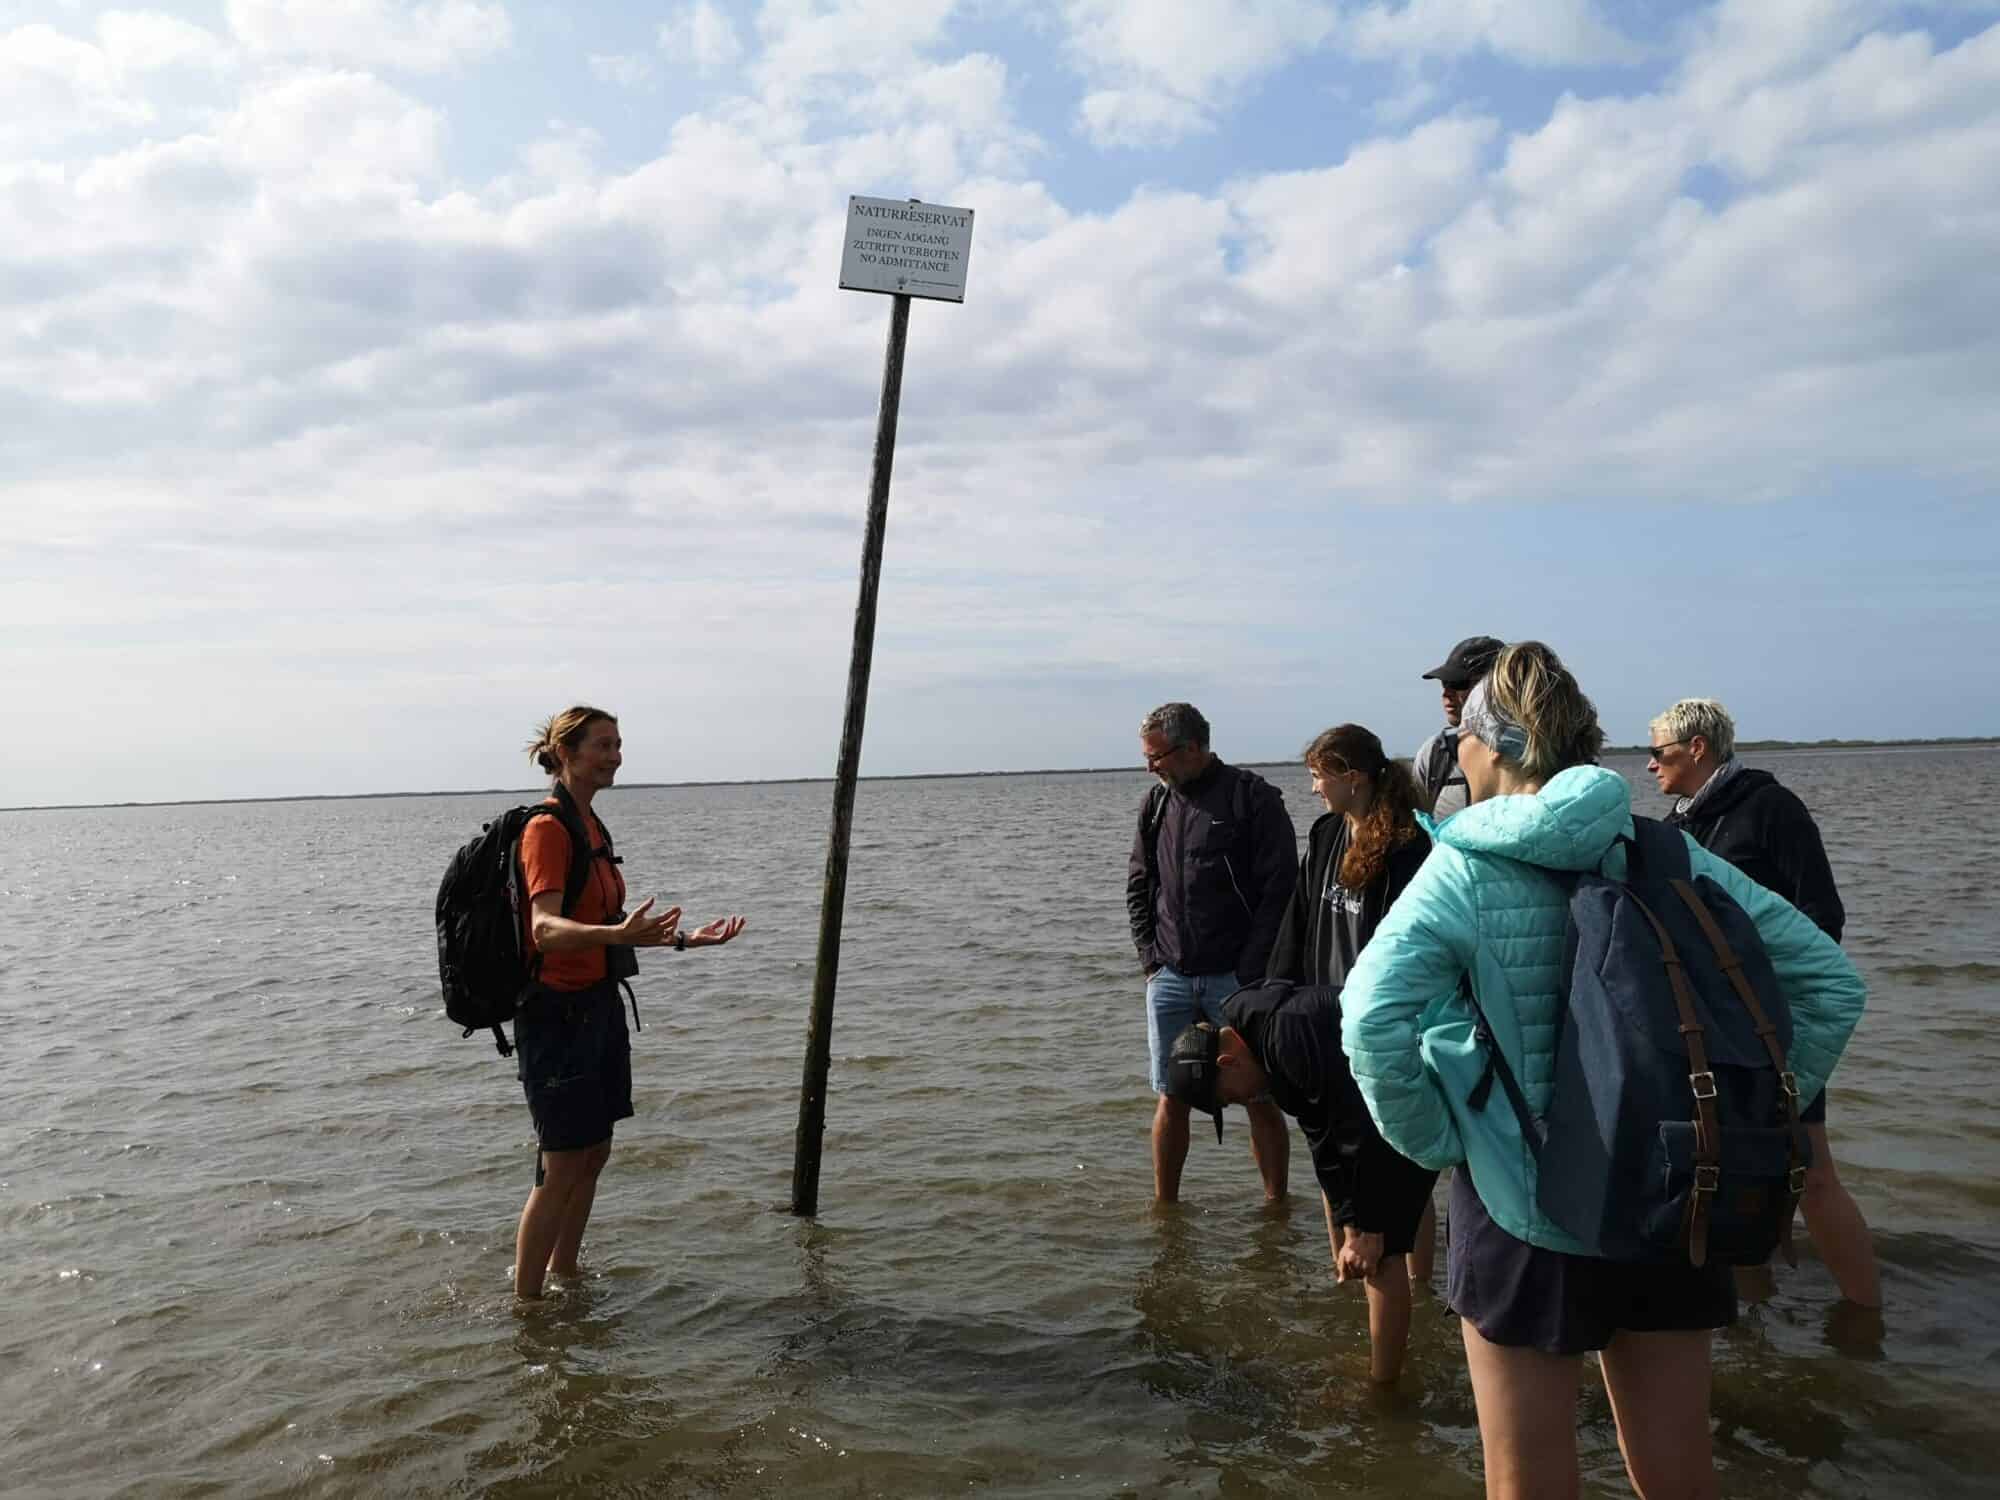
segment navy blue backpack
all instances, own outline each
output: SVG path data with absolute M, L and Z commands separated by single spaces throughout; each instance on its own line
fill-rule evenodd
M 1537 1163 L 1537 1203 L 1546 1217 L 1608 1260 L 1762 1265 L 1780 1246 L 1791 1259 L 1791 1223 L 1810 1157 L 1795 1080 L 1785 1059 L 1792 1040 L 1792 1017 L 1754 924 L 1718 882 L 1694 875 L 1683 834 L 1653 819 L 1635 818 L 1626 880 L 1546 871 L 1569 891 L 1569 920 L 1552 1089 L 1546 1115 L 1537 1121 L 1481 1016 L 1488 1068 L 1469 1103 L 1482 1109 L 1496 1078 L 1506 1093 Z

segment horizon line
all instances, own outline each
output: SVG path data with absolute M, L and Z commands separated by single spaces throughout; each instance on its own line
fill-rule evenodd
M 488 787 L 484 788 L 334 793 L 302 793 L 247 797 L 207 797 L 58 804 L 30 804 L 0 807 L 0 813 L 137 809 L 171 807 L 245 805 L 342 800 L 376 800 L 530 794 L 538 788 Z M 1738 750 L 1822 750 L 2000 746 L 2000 735 L 1902 739 L 1738 740 Z M 1143 765 L 1094 767 L 1053 767 L 1013 770 L 932 771 L 859 776 L 856 780 L 886 782 L 1061 775 L 1145 774 Z M 693 789 L 719 787 L 831 784 L 835 776 L 725 778 L 628 784 L 615 790 Z M 1272 760 L 1250 760 L 1231 763 L 1253 769 L 1300 764 L 1296 756 Z M 1601 753 L 1609 755 L 1638 754 L 1648 750 L 1646 745 L 1605 746 Z

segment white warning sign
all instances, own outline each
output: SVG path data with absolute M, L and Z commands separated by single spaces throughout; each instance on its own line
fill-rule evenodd
M 851 197 L 839 281 L 840 288 L 963 302 L 973 230 L 974 210 L 913 201 L 855 197 Z

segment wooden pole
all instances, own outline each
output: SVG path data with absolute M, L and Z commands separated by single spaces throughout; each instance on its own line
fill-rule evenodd
M 791 1213 L 809 1218 L 817 1213 L 831 1036 L 853 810 L 871 666 L 877 601 L 911 299 L 895 293 L 884 367 L 843 728 L 836 779 L 828 858 L 824 882 L 818 954 L 796 1133 Z

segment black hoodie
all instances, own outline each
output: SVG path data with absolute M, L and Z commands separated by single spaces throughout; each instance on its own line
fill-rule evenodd
M 1359 893 L 1349 892 L 1338 883 L 1337 870 L 1350 845 L 1345 815 L 1327 812 L 1310 829 L 1306 859 L 1301 866 L 1271 951 L 1265 977 L 1341 988 L 1349 968 L 1390 907 L 1430 853 L 1430 840 L 1422 835 L 1390 851 L 1383 872 Z
M 1729 862 L 1755 881 L 1791 902 L 1837 942 L 1842 934 L 1845 914 L 1817 826 L 1802 801 L 1762 769 L 1747 768 L 1737 773 L 1689 815 L 1674 811 L 1664 821 L 1685 830 L 1705 849 Z

